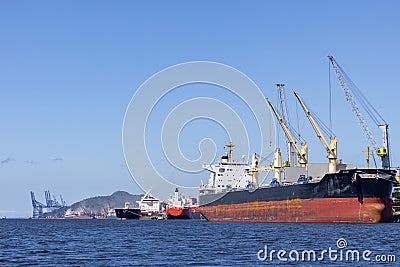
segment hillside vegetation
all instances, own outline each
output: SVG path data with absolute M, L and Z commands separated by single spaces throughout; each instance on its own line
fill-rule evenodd
M 123 191 L 118 191 L 109 196 L 97 196 L 88 198 L 75 203 L 70 206 L 71 210 L 76 211 L 87 211 L 97 213 L 102 212 L 111 208 L 122 208 L 125 206 L 125 202 L 129 202 L 131 205 L 136 205 L 136 201 L 140 200 L 142 195 L 133 195 L 127 192 Z

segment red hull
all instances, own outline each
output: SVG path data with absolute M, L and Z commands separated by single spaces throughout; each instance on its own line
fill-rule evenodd
M 225 221 L 266 222 L 300 222 L 323 223 L 369 223 L 390 222 L 392 218 L 392 203 L 391 199 L 373 198 L 364 198 L 363 204 L 360 204 L 356 198 L 319 198 L 317 199 L 298 199 L 277 201 L 259 202 L 254 202 L 238 204 L 231 204 L 212 206 L 206 206 L 200 207 L 200 211 L 207 220 L 217 222 Z
M 191 218 L 189 208 L 182 208 L 172 207 L 166 209 L 166 214 L 168 219 L 189 219 Z

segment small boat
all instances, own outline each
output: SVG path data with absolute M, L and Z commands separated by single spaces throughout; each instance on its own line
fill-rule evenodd
M 115 209 L 111 208 L 109 208 L 107 212 L 106 218 L 109 219 L 115 219 L 117 218 Z
M 70 209 L 68 209 L 65 213 L 64 218 L 67 219 L 92 219 L 95 217 L 81 212 L 77 212 Z

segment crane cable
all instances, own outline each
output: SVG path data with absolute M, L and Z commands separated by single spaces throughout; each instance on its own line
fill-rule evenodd
M 331 76 L 331 65 L 329 61 L 328 60 L 328 64 L 329 72 L 328 70 L 329 80 L 329 128 L 332 129 L 332 93 Z
M 382 124 L 386 124 L 386 122 L 381 115 L 368 100 L 357 86 L 351 79 L 338 63 L 335 61 L 336 64 L 349 85 L 348 88 L 357 99 L 361 105 L 367 113 L 373 122 L 378 126 Z
M 382 124 L 379 120 L 380 119 L 383 124 L 386 124 L 386 122 L 380 114 L 368 100 L 357 86 L 342 68 L 338 63 L 337 61 L 333 59 L 334 62 L 341 74 L 344 80 L 346 80 L 348 90 L 350 90 L 351 94 L 356 98 L 368 115 L 373 122 L 378 126 Z M 374 153 L 371 153 L 375 167 L 377 168 L 377 165 Z M 329 62 L 329 67 L 331 64 L 331 62 Z M 374 138 L 371 140 L 375 142 Z M 329 78 L 330 76 L 330 70 L 329 72 Z M 367 130 L 369 131 L 368 127 Z M 367 136 L 368 138 L 368 133 Z

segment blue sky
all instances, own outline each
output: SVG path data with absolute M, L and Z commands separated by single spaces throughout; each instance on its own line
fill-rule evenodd
M 136 89 L 153 74 L 169 66 L 188 61 L 201 60 L 220 62 L 238 69 L 250 77 L 262 90 L 265 96 L 276 101 L 276 83 L 285 83 L 288 89 L 295 88 L 324 121 L 329 119 L 328 100 L 328 54 L 333 54 L 344 69 L 390 124 L 393 165 L 398 166 L 400 145 L 396 135 L 400 130 L 397 108 L 399 97 L 398 81 L 400 37 L 398 33 L 400 3 L 395 1 L 254 1 L 250 3 L 226 1 L 185 2 L 81 1 L 56 2 L 52 1 L 0 1 L 0 130 L 0 186 L 0 215 L 11 217 L 31 215 L 29 192 L 34 190 L 40 201 L 44 201 L 44 190 L 50 189 L 55 195 L 62 194 L 68 204 L 94 195 L 107 195 L 117 190 L 124 190 L 134 193 L 140 192 L 124 166 L 121 139 L 122 126 L 125 110 Z M 366 145 L 365 138 L 341 92 L 333 78 L 333 130 L 338 137 L 338 152 L 343 160 L 360 166 L 364 164 L 362 151 Z M 322 162 L 326 159 L 322 148 L 301 112 L 299 125 L 304 129 L 303 135 L 310 144 L 310 160 Z M 296 117 L 295 102 L 288 90 L 288 101 L 292 120 Z M 378 141 L 381 135 L 374 125 L 369 124 Z M 222 153 L 222 143 L 218 148 L 218 153 Z

